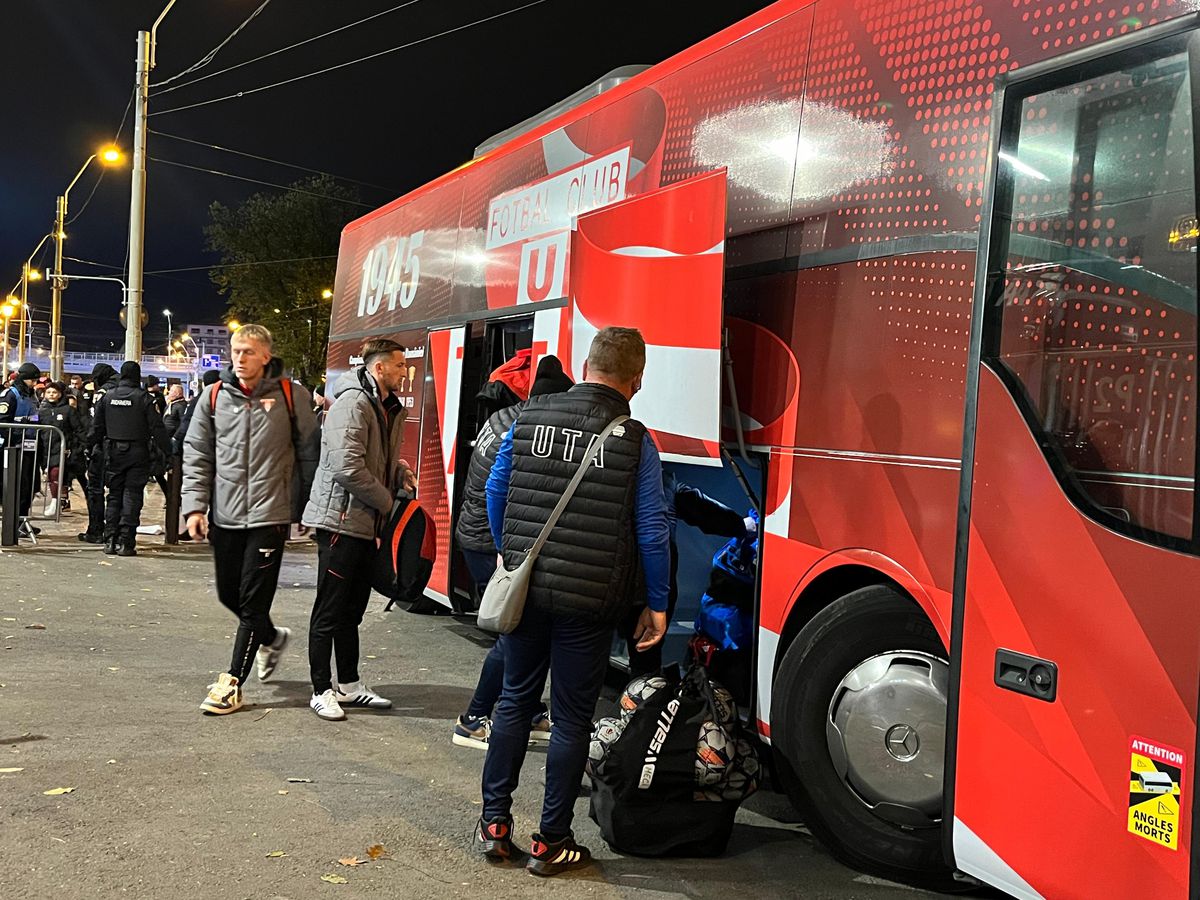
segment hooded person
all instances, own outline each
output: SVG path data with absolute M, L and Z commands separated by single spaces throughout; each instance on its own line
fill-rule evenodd
M 496 567 L 497 551 L 488 522 L 486 503 L 486 483 L 502 439 L 528 401 L 523 401 L 505 407 L 493 413 L 477 435 L 470 460 L 455 532 L 456 541 L 480 595 Z M 457 745 L 486 749 L 490 733 L 490 717 L 503 685 L 504 660 L 498 642 L 485 658 L 476 689 L 466 711 L 456 722 L 451 740 Z M 560 359 L 549 354 L 539 361 L 529 393 L 530 398 L 565 392 L 573 386 L 573 381 L 565 374 Z M 531 737 L 548 741 L 551 724 L 544 705 L 535 715 Z
M 97 447 L 91 439 L 91 432 L 96 406 L 107 393 L 116 388 L 119 380 L 116 370 L 108 363 L 97 363 L 92 370 L 90 378 L 84 387 L 84 396 L 81 402 L 80 414 L 88 434 L 85 441 L 87 460 L 86 464 L 88 524 L 85 532 L 78 534 L 78 539 L 87 543 L 99 544 L 104 542 L 104 455 L 102 447 Z
M 142 387 L 140 364 L 130 360 L 123 363 L 117 388 L 107 391 L 94 408 L 91 436 L 92 447 L 101 447 L 105 460 L 104 485 L 108 492 L 105 509 L 104 552 L 109 555 L 136 556 L 135 541 L 152 459 L 151 441 L 164 457 L 169 451 L 169 439 L 153 399 Z

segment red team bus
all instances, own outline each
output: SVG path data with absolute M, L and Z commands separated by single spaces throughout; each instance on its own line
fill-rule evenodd
M 737 497 L 736 465 L 763 515 L 748 717 L 774 749 L 778 777 L 816 835 L 853 866 L 932 884 L 956 869 L 1020 897 L 1198 896 L 1194 784 L 1200 668 L 1200 532 L 1197 496 L 1197 86 L 1200 52 L 1195 0 L 783 0 L 662 63 L 511 133 L 461 167 L 345 227 L 339 254 L 329 360 L 330 378 L 346 370 L 364 337 L 387 334 L 409 347 L 407 445 L 440 545 L 428 600 L 470 613 L 469 580 L 453 546 L 452 519 L 481 414 L 474 398 L 492 371 L 517 353 L 556 354 L 576 379 L 594 331 L 611 323 L 641 327 L 649 345 L 645 387 L 632 406 L 682 476 Z

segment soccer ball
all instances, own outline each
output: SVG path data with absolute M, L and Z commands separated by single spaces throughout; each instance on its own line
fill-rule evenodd
M 715 682 L 711 682 L 714 709 L 718 723 L 725 725 L 729 725 L 735 722 L 738 716 L 737 706 L 732 694 L 723 686 Z
M 724 799 L 740 801 L 754 793 L 758 787 L 760 768 L 760 762 L 754 745 L 744 738 L 738 738 L 734 745 L 734 756 L 726 770 L 724 778 L 718 789 Z
M 720 802 L 726 799 L 721 793 L 715 790 L 707 789 L 709 790 L 698 790 L 694 791 L 693 798 L 693 802 Z
M 639 707 L 655 693 L 668 686 L 665 678 L 655 675 L 647 675 L 635 678 L 627 686 L 620 699 L 621 719 L 626 722 Z
M 730 762 L 733 749 L 729 738 L 722 726 L 713 722 L 706 722 L 701 725 L 696 750 L 695 775 L 697 784 L 704 787 L 717 785 L 723 778 Z
M 589 746 L 589 754 L 585 768 L 588 775 L 595 775 L 598 767 L 604 760 L 611 745 L 619 739 L 625 726 L 624 721 L 613 717 L 603 717 L 596 723 Z

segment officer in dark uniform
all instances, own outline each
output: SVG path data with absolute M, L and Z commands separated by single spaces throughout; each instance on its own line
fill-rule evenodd
M 41 376 L 40 370 L 34 363 L 24 363 L 20 367 L 12 384 L 0 390 L 0 424 L 12 424 L 32 419 L 36 421 L 37 402 L 34 385 Z M 20 519 L 19 535 L 29 537 L 41 531 L 28 523 L 28 514 L 32 504 L 33 486 L 36 475 L 36 466 L 33 457 L 26 459 L 22 452 L 18 504 L 18 512 Z M 34 435 L 34 430 L 0 428 L 0 446 L 22 446 L 24 437 Z
M 90 430 L 94 420 L 96 407 L 106 393 L 116 389 L 118 382 L 117 372 L 107 363 L 98 363 L 93 369 L 90 380 L 85 387 L 87 412 L 85 424 L 89 431 L 87 472 L 88 487 L 86 493 L 88 513 L 88 526 L 85 532 L 78 534 L 78 540 L 98 545 L 104 541 L 105 512 L 104 493 L 104 446 L 94 446 L 90 440 Z
M 135 361 L 125 361 L 122 366 L 116 390 L 108 391 L 96 406 L 91 438 L 92 446 L 103 445 L 105 455 L 105 485 L 108 490 L 104 528 L 105 554 L 136 557 L 135 540 L 147 482 L 150 474 L 151 439 L 165 455 L 169 452 L 169 439 L 152 397 L 142 388 L 140 365 Z

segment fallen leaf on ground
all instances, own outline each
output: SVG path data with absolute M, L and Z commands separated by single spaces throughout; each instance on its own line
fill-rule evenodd
M 377 659 L 377 656 L 373 655 L 367 655 L 366 658 L 369 659 Z
M 270 852 L 266 854 L 266 858 L 278 858 L 287 856 L 286 852 L 280 850 L 276 850 Z
M 114 564 L 113 563 L 106 561 L 101 561 L 98 565 L 105 566 L 111 566 Z
M 73 787 L 61 787 L 44 791 L 43 795 L 54 796 L 66 794 L 74 792 L 75 788 Z
M 339 858 L 338 863 L 343 866 L 353 867 L 365 864 L 369 861 L 367 860 L 360 859 L 356 856 L 351 856 L 349 857 Z
M 32 623 L 25 626 L 26 629 L 37 630 L 46 630 L 46 625 L 39 623 Z
M 288 790 L 278 790 L 277 794 L 282 795 L 286 795 L 289 793 Z
M 371 860 L 376 860 L 384 857 L 387 852 L 385 848 L 382 844 L 375 844 L 370 846 L 366 849 L 366 853 Z
M 333 884 L 347 884 L 349 880 L 342 876 L 330 873 L 325 873 L 320 878 L 321 881 Z
M 292 777 L 287 778 L 287 782 L 292 783 L 312 783 L 312 779 L 310 778 Z
M 23 771 L 23 767 L 9 767 L 5 768 L 0 768 L 0 773 L 6 774 L 11 773 L 17 773 Z

